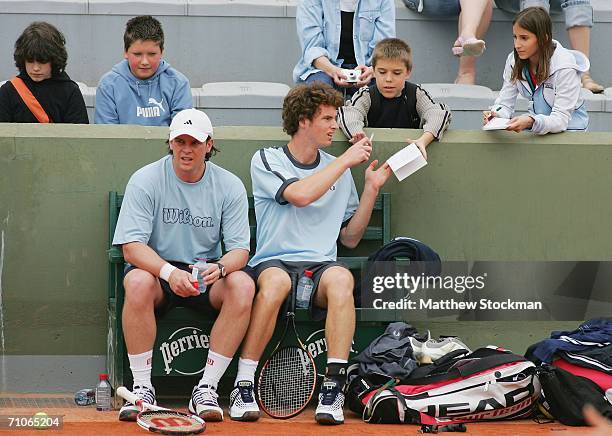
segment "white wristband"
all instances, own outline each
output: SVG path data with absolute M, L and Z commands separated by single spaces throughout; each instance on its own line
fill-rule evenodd
M 165 263 L 160 270 L 159 275 L 159 277 L 166 281 L 169 281 L 170 276 L 173 271 L 177 269 L 176 267 L 168 263 Z

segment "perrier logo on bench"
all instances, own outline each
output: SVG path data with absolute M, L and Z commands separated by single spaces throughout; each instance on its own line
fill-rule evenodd
M 203 332 L 199 327 L 184 327 L 176 330 L 164 341 L 160 344 L 159 349 L 163 357 L 165 374 L 169 374 L 173 371 L 182 375 L 194 375 L 203 372 L 204 368 L 204 353 L 209 347 L 209 334 Z M 193 366 L 196 361 L 200 368 Z

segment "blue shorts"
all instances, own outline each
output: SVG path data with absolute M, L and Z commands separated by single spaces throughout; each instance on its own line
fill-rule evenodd
M 403 0 L 404 3 L 409 9 L 427 16 L 444 17 L 451 17 L 458 16 L 461 11 L 460 0 Z M 418 10 L 422 4 L 422 11 Z
M 517 13 L 522 10 L 528 7 L 541 7 L 552 13 L 564 12 L 566 29 L 579 26 L 593 27 L 593 10 L 590 0 L 495 0 L 497 7 L 502 10 L 513 13 Z

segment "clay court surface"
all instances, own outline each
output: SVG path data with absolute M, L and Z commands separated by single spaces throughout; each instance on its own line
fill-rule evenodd
M 49 434 L 76 435 L 140 435 L 151 434 L 137 426 L 137 424 L 117 421 L 118 412 L 97 412 L 94 406 L 79 407 L 72 403 L 72 394 L 45 394 L 29 395 L 0 393 L 0 415 L 32 415 L 37 412 L 43 411 L 49 415 L 63 415 L 63 425 L 61 429 L 34 430 L 0 430 L 0 434 L 13 434 L 17 436 Z M 265 416 L 255 423 L 244 423 L 234 422 L 228 419 L 222 423 L 209 423 L 204 434 L 219 434 L 252 436 L 277 435 L 289 435 L 293 436 L 306 435 L 328 436 L 349 435 L 381 435 L 385 436 L 416 435 L 420 425 L 377 425 L 364 423 L 350 411 L 345 412 L 346 420 L 344 425 L 329 427 L 320 426 L 314 422 L 314 410 L 308 410 L 292 420 L 275 420 Z M 462 434 L 511 436 L 518 435 L 547 435 L 570 436 L 594 434 L 588 427 L 568 427 L 557 423 L 539 424 L 529 420 L 489 423 L 475 423 L 467 425 L 467 433 Z M 160 401 L 160 405 L 185 410 L 187 401 L 183 403 L 173 400 L 169 402 Z

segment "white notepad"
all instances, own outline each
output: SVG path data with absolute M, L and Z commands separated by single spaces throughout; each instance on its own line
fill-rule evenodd
M 409 144 L 409 145 L 397 152 L 387 160 L 387 162 L 395 174 L 399 181 L 401 181 L 426 165 L 427 165 L 427 162 L 420 151 L 414 143 Z
M 510 119 L 506 118 L 494 117 L 486 124 L 482 127 L 482 130 L 505 130 L 507 127 L 510 121 Z

